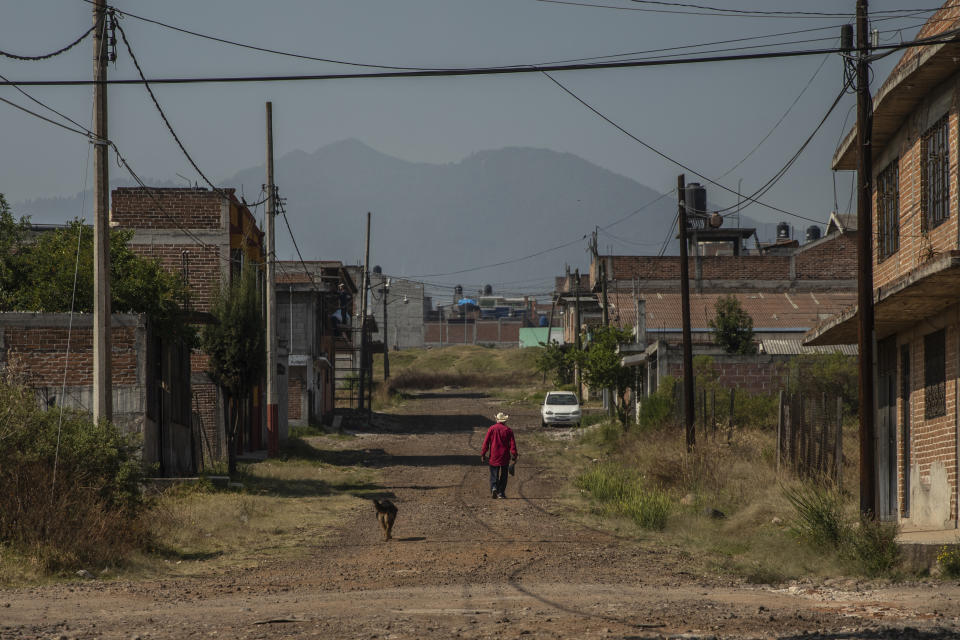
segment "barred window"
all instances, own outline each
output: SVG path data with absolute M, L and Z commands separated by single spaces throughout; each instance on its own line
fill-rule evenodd
M 878 235 L 877 245 L 878 253 L 878 262 L 882 261 L 895 253 L 899 250 L 899 158 L 890 164 L 877 176 L 877 201 Z
M 932 230 L 949 218 L 949 142 L 948 138 L 949 114 L 942 118 L 923 135 L 921 147 L 921 202 L 923 231 Z
M 924 340 L 925 416 L 928 419 L 946 415 L 945 372 L 945 331 L 941 330 L 925 336 Z

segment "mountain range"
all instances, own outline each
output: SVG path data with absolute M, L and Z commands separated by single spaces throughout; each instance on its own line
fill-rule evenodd
M 275 178 L 288 220 L 277 219 L 277 253 L 283 259 L 297 258 L 287 227 L 288 222 L 304 259 L 335 259 L 356 265 L 363 258 L 366 212 L 372 212 L 371 261 L 388 274 L 447 284 L 461 283 L 470 292 L 489 282 L 497 292 L 544 292 L 552 289 L 552 277 L 562 274 L 565 266 L 588 268 L 587 237 L 597 226 L 603 227 L 643 209 L 608 231 L 620 241 L 601 233 L 599 240 L 601 254 L 615 243 L 615 253 L 657 254 L 664 239 L 670 235 L 667 253 L 677 253 L 672 228 L 676 209 L 675 196 L 665 196 L 634 180 L 595 165 L 573 154 L 533 148 L 507 148 L 473 153 L 459 162 L 443 164 L 413 162 L 386 155 L 353 138 L 324 146 L 314 152 L 292 151 L 275 160 Z M 66 198 L 43 198 L 12 204 L 15 215 L 30 215 L 35 222 L 60 222 L 74 218 L 84 203 L 88 220 L 92 199 L 88 193 Z M 219 184 L 237 189 L 250 202 L 259 201 L 266 170 L 263 165 L 242 170 Z M 171 181 L 149 183 L 157 187 L 184 186 Z M 768 225 L 762 225 L 761 238 L 766 239 Z M 498 263 L 496 267 L 479 270 L 473 268 Z M 755 226 L 744 216 L 743 226 Z

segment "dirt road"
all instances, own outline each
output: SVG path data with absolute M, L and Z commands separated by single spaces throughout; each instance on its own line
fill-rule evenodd
M 377 429 L 348 440 L 318 439 L 331 463 L 362 464 L 380 470 L 384 494 L 394 499 L 400 510 L 392 542 L 383 543 L 369 502 L 360 503 L 327 542 L 304 548 L 297 559 L 267 561 L 257 568 L 222 575 L 130 582 L 88 580 L 74 584 L 0 592 L 0 638 L 404 638 L 793 638 L 960 638 L 960 586 L 947 583 L 882 586 L 851 583 L 751 586 L 734 579 L 701 575 L 693 562 L 678 551 L 612 535 L 574 522 L 556 497 L 566 480 L 543 467 L 529 433 L 539 428 L 536 414 L 511 415 L 521 452 L 517 475 L 509 480 L 508 500 L 491 500 L 479 451 L 484 431 L 499 404 L 483 395 L 455 391 L 423 396 L 406 404 L 399 416 L 376 420 Z

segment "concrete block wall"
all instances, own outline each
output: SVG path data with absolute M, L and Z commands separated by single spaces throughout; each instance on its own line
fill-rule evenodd
M 771 394 L 782 389 L 786 379 L 786 367 L 791 357 L 764 355 L 747 356 L 724 354 L 711 354 L 714 369 L 718 376 L 718 382 L 721 387 L 735 389 L 753 394 Z M 679 379 L 683 374 L 682 359 L 678 356 L 669 358 L 665 373 Z

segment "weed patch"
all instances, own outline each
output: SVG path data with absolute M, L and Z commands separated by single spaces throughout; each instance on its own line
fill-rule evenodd
M 671 501 L 668 495 L 661 490 L 645 488 L 639 478 L 628 470 L 614 463 L 603 463 L 585 472 L 577 478 L 576 485 L 586 491 L 606 509 L 629 518 L 640 527 L 653 530 L 661 530 L 665 528 L 671 509 Z

